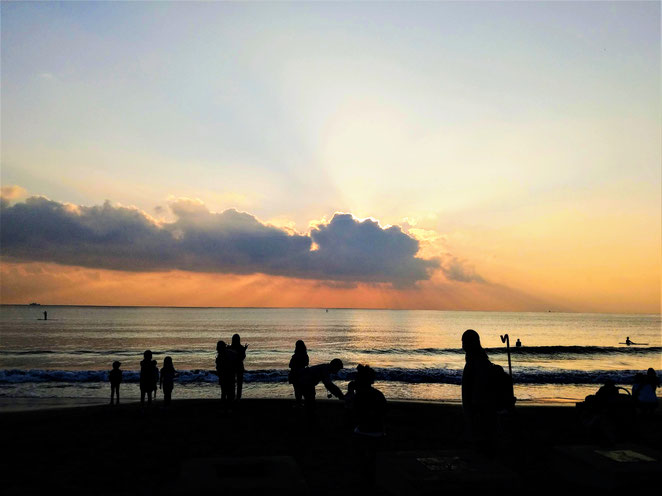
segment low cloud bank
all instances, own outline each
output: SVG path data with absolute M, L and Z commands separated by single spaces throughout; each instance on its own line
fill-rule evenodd
M 86 267 L 128 271 L 181 270 L 199 272 L 242 274 L 260 273 L 326 281 L 389 283 L 396 287 L 405 287 L 430 278 L 431 271 L 439 267 L 439 260 L 418 258 L 419 242 L 395 226 L 386 228 L 371 220 L 360 221 L 349 214 L 335 214 L 329 223 L 315 225 L 309 234 L 293 234 L 283 229 L 262 223 L 254 216 L 231 209 L 220 213 L 212 213 L 200 201 L 181 199 L 169 205 L 176 221 L 162 224 L 138 209 L 111 205 L 110 201 L 93 207 L 64 204 L 41 197 L 30 197 L 26 201 L 12 205 L 4 198 L 0 206 L 0 243 L 2 256 L 15 261 L 38 261 Z

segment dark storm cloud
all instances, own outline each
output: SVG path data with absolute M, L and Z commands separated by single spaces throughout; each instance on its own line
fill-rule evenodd
M 314 227 L 309 235 L 292 234 L 282 229 L 263 224 L 252 215 L 232 210 L 212 214 L 202 203 L 191 200 L 178 200 L 169 206 L 176 220 L 169 223 L 158 223 L 140 210 L 112 205 L 108 202 L 101 206 L 88 207 L 63 204 L 40 197 L 31 197 L 23 203 L 12 205 L 3 200 L 0 212 L 0 241 L 3 256 L 18 261 L 40 261 L 87 267 L 129 271 L 177 270 L 241 274 L 258 273 L 332 281 L 361 282 L 389 282 L 396 286 L 407 286 L 429 278 L 430 271 L 439 265 L 437 261 L 416 258 L 419 243 L 396 227 L 383 228 L 372 220 L 360 221 L 347 214 L 336 214 L 330 222 Z

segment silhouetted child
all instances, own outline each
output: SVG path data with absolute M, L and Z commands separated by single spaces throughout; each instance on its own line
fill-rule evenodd
M 152 353 L 149 349 L 144 352 L 144 358 L 140 363 L 140 380 L 141 402 L 141 406 L 144 406 L 145 395 L 147 395 L 148 405 L 151 405 L 152 397 L 152 393 L 154 389 L 154 366 L 152 362 Z
M 171 356 L 166 356 L 164 360 L 163 366 L 161 370 L 160 377 L 160 388 L 162 389 L 164 396 L 164 405 L 169 406 L 171 399 L 171 395 L 174 388 L 174 380 L 176 373 L 173 364 Z
M 354 442 L 355 452 L 358 457 L 358 466 L 361 477 L 370 483 L 374 482 L 376 466 L 376 454 L 385 433 L 384 424 L 384 418 L 386 410 L 386 400 L 383 394 L 372 386 L 375 379 L 375 371 L 368 366 L 358 365 L 355 383 L 355 390 L 353 402 L 354 436 Z
M 111 393 L 110 404 L 113 405 L 114 403 L 114 397 L 116 394 L 116 404 L 120 405 L 119 404 L 120 400 L 120 385 L 122 381 L 122 372 L 120 369 L 121 363 L 118 361 L 114 361 L 112 365 L 112 369 L 109 374 L 109 378 L 111 386 Z
M 296 406 L 302 406 L 302 392 L 300 383 L 301 373 L 309 364 L 309 359 L 304 341 L 298 340 L 295 345 L 295 349 L 290 361 L 289 364 L 290 371 L 288 375 L 288 382 L 293 385 L 295 396 Z
M 239 400 L 241 399 L 243 385 L 244 365 L 243 363 L 246 356 L 246 352 L 248 345 L 242 345 L 241 343 L 239 334 L 234 334 L 229 349 L 233 351 L 236 355 L 235 369 L 234 373 L 236 380 L 236 399 Z
M 157 389 L 159 382 L 159 370 L 158 365 L 156 360 L 152 360 L 153 382 L 153 395 L 155 400 L 156 398 Z

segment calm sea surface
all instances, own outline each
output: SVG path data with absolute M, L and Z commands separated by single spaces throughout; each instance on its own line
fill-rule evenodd
M 242 342 L 248 344 L 244 397 L 292 397 L 291 385 L 287 384 L 287 367 L 297 339 L 305 340 L 312 365 L 339 357 L 346 365 L 337 382 L 344 387 L 357 363 L 369 364 L 379 372 L 376 386 L 392 399 L 459 401 L 464 356 L 459 338 L 468 327 L 478 331 L 491 360 L 507 369 L 508 359 L 500 335 L 508 333 L 513 344 L 518 337 L 524 346 L 512 350 L 512 370 L 518 402 L 569 402 L 584 399 L 609 377 L 625 387 L 631 385 L 635 372 L 662 368 L 661 315 L 644 315 L 365 310 L 284 309 L 168 308 L 41 306 L 0 306 L 0 408 L 33 407 L 59 401 L 71 403 L 106 402 L 110 393 L 106 375 L 115 359 L 121 361 L 124 374 L 121 397 L 126 401 L 138 400 L 138 366 L 145 348 L 152 350 L 161 367 L 164 356 L 171 356 L 179 374 L 172 398 L 215 398 L 220 395 L 214 370 L 215 344 L 220 339 L 229 342 L 233 333 L 240 333 Z M 627 337 L 643 346 L 624 346 Z M 39 320 L 47 310 L 49 320 Z

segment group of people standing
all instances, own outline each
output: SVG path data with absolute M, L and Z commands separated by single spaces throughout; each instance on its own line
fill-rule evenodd
M 143 359 L 140 363 L 140 378 L 141 406 L 144 406 L 146 397 L 148 405 L 151 405 L 153 396 L 156 397 L 157 387 L 163 391 L 164 397 L 164 406 L 170 405 L 176 374 L 171 356 L 164 357 L 163 367 L 159 370 L 157 361 L 152 359 L 152 354 L 151 350 L 146 350 L 143 354 Z M 111 387 L 111 392 L 110 405 L 119 404 L 120 400 L 120 385 L 123 379 L 123 373 L 121 369 L 121 362 L 114 361 L 109 376 Z
M 243 386 L 244 362 L 248 345 L 242 345 L 240 335 L 235 333 L 232 337 L 230 347 L 222 340 L 218 340 L 216 348 L 217 353 L 216 362 L 216 369 L 221 390 L 221 398 L 223 402 L 230 403 L 241 399 Z

